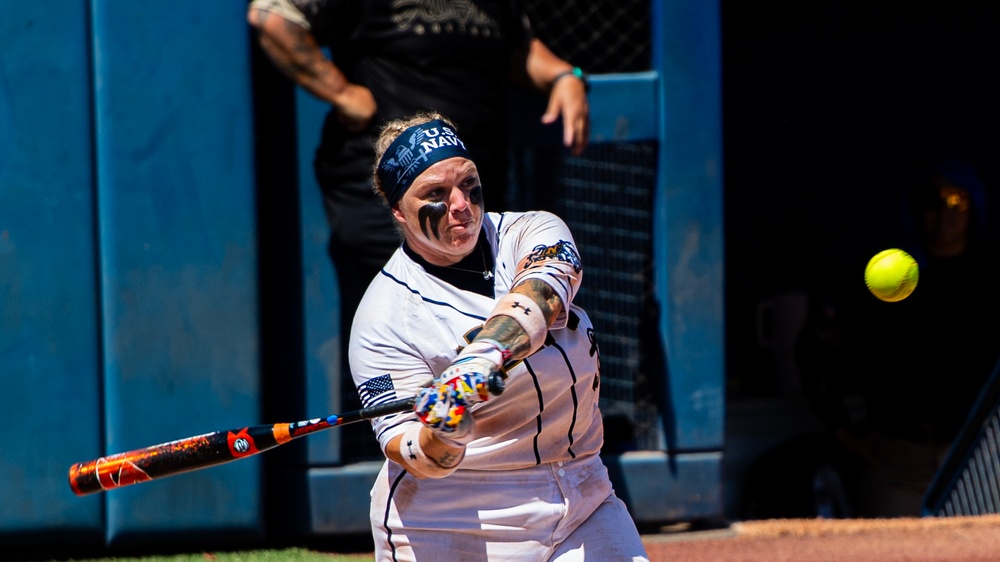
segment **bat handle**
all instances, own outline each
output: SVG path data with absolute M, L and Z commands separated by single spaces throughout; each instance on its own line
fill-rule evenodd
M 506 377 L 499 371 L 493 371 L 488 378 L 488 388 L 490 393 L 495 396 L 499 396 L 504 392 L 506 385 L 505 381 Z

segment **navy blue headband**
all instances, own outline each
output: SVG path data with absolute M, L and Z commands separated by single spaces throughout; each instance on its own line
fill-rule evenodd
M 423 171 L 437 162 L 454 157 L 471 158 L 463 143 L 448 124 L 441 120 L 431 120 L 408 128 L 393 141 L 381 157 L 377 170 L 377 174 L 383 190 L 390 205 L 395 204 Z

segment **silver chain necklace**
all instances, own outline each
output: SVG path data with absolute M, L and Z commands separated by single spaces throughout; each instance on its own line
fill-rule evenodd
M 481 274 L 484 280 L 491 280 L 494 276 L 493 272 L 487 265 L 485 257 L 485 253 L 481 245 L 477 243 L 477 247 L 479 248 L 483 264 L 483 270 L 480 271 L 462 268 L 454 266 L 446 266 L 447 268 L 470 273 Z

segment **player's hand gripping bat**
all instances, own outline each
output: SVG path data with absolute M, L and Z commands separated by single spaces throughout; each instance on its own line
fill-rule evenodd
M 208 433 L 74 464 L 69 470 L 69 485 L 75 494 L 84 495 L 109 490 L 217 465 L 255 455 L 287 443 L 297 438 L 330 428 L 411 410 L 416 398 L 407 398 L 337 415 L 290 423 L 248 426 L 238 429 Z M 489 389 L 491 394 L 498 395 L 504 391 L 504 378 L 499 372 L 489 376 Z

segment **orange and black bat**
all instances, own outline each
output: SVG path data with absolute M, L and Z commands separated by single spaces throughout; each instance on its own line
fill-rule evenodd
M 412 397 L 383 403 L 342 414 L 291 423 L 249 426 L 239 429 L 213 432 L 74 464 L 69 470 L 69 486 L 78 496 L 109 490 L 217 465 L 255 455 L 287 443 L 297 438 L 330 428 L 402 412 L 413 409 L 416 398 Z M 500 395 L 505 387 L 504 374 L 492 373 L 487 382 L 492 395 Z
M 330 428 L 413 409 L 415 397 L 392 401 L 342 414 L 291 423 L 249 426 L 238 429 L 208 433 L 74 464 L 69 470 L 69 484 L 74 493 L 82 495 L 109 490 L 221 464 L 255 455 L 287 443 L 297 438 Z

